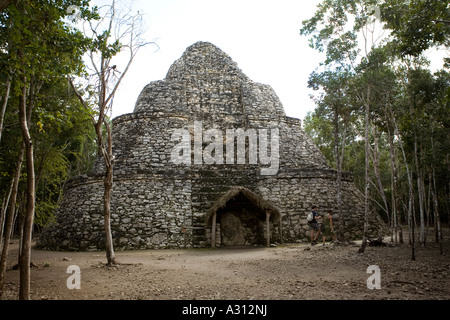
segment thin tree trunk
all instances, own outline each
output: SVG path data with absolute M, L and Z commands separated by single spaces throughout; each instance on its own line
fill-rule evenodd
M 439 244 L 440 250 L 440 254 L 442 255 L 443 254 L 442 231 L 441 226 L 439 209 L 437 193 L 436 180 L 434 162 L 435 164 L 435 153 L 434 142 L 433 133 L 434 135 L 433 129 L 433 125 L 431 125 L 432 130 L 431 139 L 431 144 L 433 157 L 432 166 L 432 179 L 433 183 L 430 187 L 432 194 L 433 201 L 434 207 L 435 227 L 436 229 L 436 240 Z
M 433 171 L 433 176 L 432 180 L 433 180 L 432 194 L 434 206 L 435 227 L 436 229 L 436 242 L 439 243 L 440 250 L 440 254 L 443 254 L 442 233 L 440 218 L 438 202 L 435 175 L 434 165 L 432 169 Z
M 365 103 L 365 200 L 364 227 L 362 243 L 357 253 L 364 253 L 367 243 L 367 236 L 369 220 L 369 199 L 370 195 L 369 188 L 370 184 L 369 175 L 369 111 L 370 111 L 368 103 Z M 368 97 L 370 97 L 370 87 L 368 90 Z
M 105 43 L 107 48 L 100 48 L 88 50 L 93 67 L 96 71 L 98 99 L 97 101 L 98 111 L 98 117 L 97 122 L 91 114 L 91 119 L 97 135 L 97 143 L 99 154 L 101 154 L 105 163 L 104 196 L 104 212 L 106 251 L 108 264 L 114 264 L 115 260 L 110 222 L 111 216 L 110 200 L 113 183 L 113 168 L 114 158 L 112 152 L 112 140 L 111 129 L 105 118 L 106 107 L 112 104 L 114 96 L 120 84 L 128 70 L 139 48 L 149 43 L 140 43 L 137 41 L 140 37 L 139 22 L 136 26 L 136 18 L 140 19 L 140 13 L 135 17 L 124 16 L 121 18 L 116 19 L 115 0 L 110 6 L 110 15 L 109 25 L 103 34 L 107 34 L 106 39 L 101 39 L 95 31 L 101 25 L 91 26 L 94 38 Z M 114 72 L 115 67 L 110 67 L 112 55 L 108 52 L 109 48 L 109 43 L 108 39 L 125 21 L 127 25 L 127 32 L 123 33 L 117 40 L 126 36 L 130 36 L 130 40 L 128 44 L 123 46 L 129 48 L 130 56 L 128 62 L 125 68 L 113 86 L 109 82 L 111 73 Z M 70 79 L 68 80 L 78 98 L 86 110 L 90 111 L 90 109 Z M 102 130 L 102 125 L 106 126 L 107 136 L 106 144 L 103 143 Z M 95 61 L 93 52 L 100 53 L 100 60 L 98 64 Z M 110 84 L 112 88 L 107 87 Z M 105 144 L 107 148 L 105 151 Z
M 13 192 L 15 179 L 15 175 L 14 175 L 11 180 L 10 186 L 8 190 L 8 193 L 4 196 L 0 215 L 0 247 L 1 247 L 4 236 L 5 222 L 8 208 L 10 199 Z
M 424 188 L 423 177 L 422 177 L 420 172 L 418 173 L 417 182 L 418 190 L 419 212 L 420 231 L 419 238 L 419 243 L 424 246 L 426 245 L 425 223 L 424 204 Z
M 25 145 L 26 156 L 27 188 L 27 194 L 26 207 L 24 219 L 24 224 L 21 250 L 19 260 L 20 276 L 19 299 L 24 300 L 30 300 L 30 271 L 31 253 L 32 227 L 34 218 L 35 202 L 35 186 L 34 165 L 33 146 L 28 126 L 27 116 L 26 91 L 26 86 L 23 84 L 22 92 L 19 101 L 19 120 Z M 22 83 L 26 83 L 25 78 Z
M 413 196 L 414 195 L 410 194 L 409 207 L 409 211 L 411 215 L 410 221 L 411 225 L 411 248 L 412 246 L 411 258 L 413 261 L 416 260 L 415 255 L 415 225 L 414 216 L 413 201 Z
M 16 203 L 18 191 L 18 188 L 23 160 L 25 150 L 25 146 L 22 142 L 22 146 L 20 150 L 13 180 L 13 186 L 10 201 L 8 213 L 5 226 L 5 232 L 4 234 L 5 238 L 1 256 L 0 261 L 0 297 L 2 296 L 4 288 L 4 284 L 8 253 L 10 240 L 14 224 L 14 220 L 16 213 Z
M 98 89 L 100 93 L 99 96 L 99 117 L 97 121 L 91 116 L 91 120 L 96 131 L 98 152 L 103 158 L 105 165 L 104 190 L 103 198 L 104 208 L 105 247 L 106 251 L 107 263 L 110 266 L 116 263 L 114 251 L 110 219 L 111 221 L 111 208 L 110 206 L 111 192 L 113 184 L 113 164 L 114 162 L 112 150 L 112 130 L 104 115 L 105 110 L 106 90 L 106 83 L 104 80 L 104 72 L 102 72 L 101 84 Z M 71 79 L 69 77 L 69 82 L 74 92 L 85 109 L 89 110 L 88 106 L 83 98 L 75 87 Z M 104 124 L 106 128 L 107 140 L 107 150 L 105 150 L 103 139 L 102 124 Z
M 17 229 L 17 233 L 19 241 L 18 255 L 17 260 L 17 264 L 20 265 L 20 258 L 22 250 L 23 234 L 24 214 L 26 202 L 26 192 L 22 190 L 22 194 L 20 195 L 19 204 L 15 218 L 14 227 L 15 225 Z
M 413 190 L 412 174 L 409 170 L 407 165 L 408 184 L 409 186 L 408 199 L 408 217 L 409 235 L 411 247 L 411 258 L 414 262 L 415 258 L 415 222 L 414 207 L 413 203 L 414 199 Z M 406 156 L 403 149 L 402 148 L 403 156 L 406 162 Z
M 113 168 L 111 163 L 106 166 L 106 173 L 104 181 L 104 220 L 106 248 L 107 263 L 110 267 L 116 263 L 115 259 L 115 255 L 113 247 L 113 243 L 111 227 L 111 209 L 110 204 L 111 196 L 111 192 L 113 184 Z
M 374 132 L 374 146 L 373 155 L 372 160 L 373 158 L 373 163 L 374 171 L 378 186 L 378 189 L 383 201 L 385 207 L 385 211 L 387 215 L 388 221 L 391 221 L 391 215 L 386 195 L 382 184 L 379 167 L 380 162 L 379 157 L 380 152 L 379 151 L 377 132 Z M 392 237 L 392 232 L 391 235 Z
M 113 184 L 113 164 L 112 141 L 112 134 L 111 127 L 107 121 L 105 116 L 106 104 L 106 93 L 107 89 L 106 76 L 106 69 L 107 71 L 103 57 L 102 58 L 102 67 L 100 94 L 100 115 L 97 124 L 97 133 L 99 140 L 99 146 L 102 150 L 102 154 L 104 159 L 106 173 L 104 183 L 104 218 L 107 264 L 110 266 L 116 264 L 111 228 L 111 209 L 110 205 L 111 199 L 111 192 Z M 103 146 L 102 139 L 102 134 L 101 129 L 103 123 L 106 129 L 106 151 Z
M 407 173 L 408 181 L 408 190 L 409 190 L 408 194 L 409 198 L 408 203 L 408 208 L 407 210 L 408 214 L 407 218 L 411 244 L 412 250 L 412 260 L 415 260 L 415 242 L 414 231 L 413 214 L 412 209 L 413 193 L 413 189 L 412 174 L 408 164 L 406 154 L 404 149 L 403 144 L 401 139 L 399 139 L 399 146 L 402 153 L 403 159 Z M 390 109 L 391 118 L 394 126 L 394 136 L 398 134 L 399 130 L 393 114 L 392 109 Z
M 448 183 L 446 197 L 445 196 L 446 201 L 447 217 L 450 217 L 450 180 L 449 178 Z M 448 152 L 446 156 L 446 161 L 448 172 L 450 172 L 450 155 Z M 447 226 L 450 231 L 450 219 L 448 218 L 447 222 Z
M 11 81 L 9 79 L 6 83 L 6 91 L 5 96 L 0 113 L 0 143 L 1 141 L 2 133 L 3 129 L 4 117 L 9 98 L 11 85 Z
M 334 131 L 335 153 L 336 162 L 337 170 L 337 208 L 339 217 L 338 222 L 338 232 L 337 237 L 339 241 L 344 241 L 344 218 L 342 214 L 342 162 L 343 156 L 341 157 L 339 150 L 339 132 L 338 111 L 336 107 L 335 111 L 334 126 L 335 126 Z M 344 136 L 342 140 L 342 154 L 345 147 L 345 131 Z
M 6 211 L 5 207 L 7 206 L 6 202 L 9 202 L 10 193 L 9 191 L 7 196 L 5 193 L 3 200 L 2 198 L 2 202 L 0 214 L 0 248 L 2 245 L 3 234 L 5 215 L 6 215 Z M 10 188 L 9 190 L 11 190 Z
M 395 142 L 394 142 L 396 130 L 395 131 L 396 123 L 394 117 L 392 113 L 390 104 L 387 104 L 388 107 L 387 114 L 391 114 L 389 118 L 394 127 L 393 133 L 389 125 L 387 126 L 389 139 L 390 155 L 390 163 L 392 175 L 391 177 L 392 199 L 392 222 L 394 233 L 395 238 L 394 239 L 395 243 L 404 243 L 402 230 L 400 222 L 400 212 L 399 207 L 400 203 L 399 194 L 398 169 L 398 166 L 396 160 L 397 158 Z
M 392 195 L 391 200 L 392 204 L 391 205 L 392 209 L 391 225 L 393 232 L 394 238 L 391 237 L 391 242 L 398 243 L 398 236 L 397 213 L 397 205 L 398 201 L 397 196 L 397 169 L 395 161 L 395 155 L 394 138 L 388 125 L 389 150 L 390 152 L 391 182 Z
M 0 213 L 0 247 L 2 246 L 3 238 L 3 231 L 4 233 L 6 214 L 7 210 L 12 191 L 13 187 L 13 180 L 12 178 L 10 187 L 8 190 L 7 194 L 5 194 L 3 199 Z
M 417 186 L 419 206 L 420 229 L 419 244 L 425 245 L 425 231 L 424 210 L 424 202 L 423 185 L 423 181 L 422 172 L 419 167 L 418 153 L 417 140 L 417 135 L 414 127 L 414 161 L 416 170 L 417 178 Z M 410 111 L 411 115 L 412 117 L 412 111 Z
M 431 211 L 431 207 L 432 189 L 430 185 L 427 192 L 425 191 L 426 195 L 427 193 L 426 208 L 425 212 L 426 216 L 426 224 L 425 228 L 426 232 L 426 234 L 429 227 L 432 222 Z M 431 172 L 429 173 L 428 174 L 428 178 L 431 183 L 432 180 L 432 176 Z
M 110 202 L 112 186 L 112 170 L 107 168 L 107 171 L 104 183 L 104 215 L 106 242 L 106 252 L 108 265 L 110 266 L 116 263 L 115 260 L 115 256 L 113 248 L 112 235 L 111 228 L 111 224 L 110 220 L 111 216 Z

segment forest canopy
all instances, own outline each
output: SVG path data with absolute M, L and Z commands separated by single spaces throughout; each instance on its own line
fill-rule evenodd
M 312 97 L 317 107 L 304 118 L 304 129 L 313 139 L 331 164 L 339 170 L 349 171 L 354 174 L 356 184 L 365 194 L 367 205 L 376 209 L 392 227 L 392 240 L 403 241 L 400 225 L 408 224 L 410 243 L 413 227 L 418 226 L 420 243 L 425 244 L 427 240 L 427 227 L 436 227 L 435 241 L 439 241 L 440 221 L 448 222 L 450 191 L 449 177 L 450 161 L 449 157 L 450 143 L 450 89 L 449 60 L 450 10 L 448 1 L 430 0 L 399 1 L 395 0 L 377 1 L 325 0 L 320 3 L 314 16 L 303 22 L 300 34 L 309 38 L 311 47 L 324 54 L 324 60 L 310 75 L 308 86 L 314 90 Z M 430 60 L 435 52 L 447 52 L 446 56 L 437 70 L 430 69 Z

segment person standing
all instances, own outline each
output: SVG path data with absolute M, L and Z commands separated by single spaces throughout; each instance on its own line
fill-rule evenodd
M 323 238 L 323 246 L 325 246 L 325 242 L 327 237 L 331 237 L 333 243 L 336 239 L 336 236 L 334 231 L 332 217 L 332 210 L 328 210 L 327 214 L 323 217 L 321 226 L 320 227 L 321 230 L 323 234 L 322 240 Z
M 311 244 L 312 245 L 318 244 L 316 242 L 316 240 L 317 238 L 320 233 L 320 229 L 316 219 L 317 219 L 321 216 L 317 214 L 317 206 L 313 206 L 312 209 L 311 214 L 312 212 L 312 220 L 308 222 L 310 232 Z M 314 231 L 316 231 L 315 237 L 314 235 Z

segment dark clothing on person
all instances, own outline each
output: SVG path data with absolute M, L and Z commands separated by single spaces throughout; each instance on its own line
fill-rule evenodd
M 316 216 L 318 215 L 316 211 L 312 210 L 313 218 L 309 223 L 308 221 L 309 229 L 310 230 L 319 230 L 319 228 L 318 224 L 316 220 Z

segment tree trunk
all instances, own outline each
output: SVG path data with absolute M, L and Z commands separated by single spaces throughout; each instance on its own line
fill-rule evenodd
M 426 223 L 425 228 L 427 233 L 427 231 L 432 222 L 431 212 L 431 205 L 432 189 L 430 185 L 428 188 L 428 192 L 426 192 L 426 187 L 425 189 L 427 201 L 426 199 L 426 208 L 425 212 L 426 216 Z M 428 173 L 428 181 L 432 181 L 431 173 Z
M 412 251 L 411 252 L 411 260 L 415 261 L 415 226 L 413 208 L 413 195 L 411 190 L 410 189 L 409 200 L 409 205 L 408 210 L 409 214 L 410 226 L 410 231 L 411 247 Z
M 413 214 L 412 210 L 413 192 L 413 185 L 412 174 L 408 164 L 406 154 L 404 149 L 403 144 L 401 139 L 399 139 L 399 144 L 406 170 L 407 174 L 408 182 L 408 195 L 409 199 L 408 201 L 407 218 L 412 252 L 412 260 L 415 260 L 415 242 L 414 233 Z M 394 130 L 394 136 L 398 134 L 399 130 L 393 114 L 390 108 L 391 118 L 393 120 Z
M 369 111 L 370 111 L 368 103 L 365 103 L 365 205 L 364 224 L 363 239 L 360 247 L 358 253 L 364 253 L 367 243 L 367 239 L 369 211 L 369 199 L 370 195 L 369 188 L 370 184 L 369 175 Z M 368 98 L 370 95 L 370 87 L 368 90 Z
M 16 209 L 16 203 L 18 191 L 18 188 L 23 160 L 25 150 L 25 146 L 23 143 L 19 153 L 18 161 L 16 165 L 15 174 L 13 178 L 13 186 L 11 194 L 9 208 L 5 226 L 4 238 L 4 244 L 2 250 L 2 254 L 0 260 L 0 297 L 2 296 L 4 288 L 4 284 L 8 253 L 10 240 L 13 228 Z
M 116 264 L 113 243 L 111 227 L 111 209 L 110 205 L 111 197 L 111 192 L 113 185 L 113 168 L 114 160 L 112 150 L 112 133 L 111 128 L 109 124 L 104 117 L 99 119 L 99 121 L 103 121 L 106 129 L 107 146 L 107 150 L 102 153 L 104 158 L 105 164 L 106 173 L 104 183 L 104 211 L 105 233 L 106 248 L 107 262 L 109 266 Z
M 435 175 L 434 164 L 432 169 L 433 171 L 433 185 L 431 189 L 433 199 L 434 209 L 435 226 L 436 232 L 436 242 L 439 243 L 440 251 L 441 256 L 443 254 L 442 237 L 442 231 L 441 227 L 439 209 L 438 202 L 436 184 Z
M 424 209 L 424 204 L 423 181 L 422 172 L 419 167 L 417 134 L 415 125 L 415 123 L 413 127 L 414 135 L 414 161 L 417 177 L 417 186 L 419 206 L 420 229 L 419 244 L 425 245 L 425 232 Z M 410 111 L 411 121 L 414 117 L 411 106 Z
M 418 173 L 417 181 L 419 208 L 420 230 L 419 239 L 419 243 L 424 246 L 426 245 L 425 223 L 424 204 L 424 186 L 422 174 L 418 167 L 418 165 L 416 162 L 417 175 Z M 417 153 L 415 156 L 417 157 Z
M 114 254 L 111 227 L 110 225 L 111 215 L 110 201 L 113 182 L 113 168 L 114 158 L 112 152 L 112 141 L 111 128 L 107 122 L 105 114 L 108 106 L 112 106 L 114 96 L 120 84 L 128 70 L 139 48 L 149 44 L 148 42 L 140 43 L 141 36 L 140 23 L 137 21 L 140 20 L 141 14 L 133 16 L 126 15 L 116 16 L 115 1 L 113 1 L 109 8 L 109 21 L 103 21 L 95 26 L 91 25 L 92 37 L 100 42 L 97 47 L 88 49 L 88 53 L 91 59 L 93 67 L 96 71 L 95 76 L 98 94 L 96 104 L 98 107 L 98 118 L 96 121 L 91 109 L 75 87 L 70 77 L 69 82 L 73 90 L 83 106 L 91 115 L 91 119 L 97 135 L 97 143 L 99 154 L 102 156 L 105 163 L 104 194 L 104 214 L 106 250 L 107 259 L 109 265 L 116 263 Z M 130 40 L 127 45 L 122 44 L 121 47 L 128 49 L 130 54 L 129 59 L 124 71 L 120 75 L 117 80 L 112 85 L 110 76 L 115 72 L 115 66 L 110 67 L 111 59 L 116 53 L 111 53 L 112 44 L 129 37 Z M 103 137 L 102 126 L 105 126 L 107 133 L 106 144 L 103 143 Z M 97 28 L 102 28 L 107 25 L 106 30 L 102 33 L 105 37 L 97 33 Z M 94 56 L 99 53 L 99 60 L 97 65 Z M 126 31 L 120 28 L 126 25 Z
M 378 141 L 377 132 L 374 132 L 374 144 L 373 161 L 374 173 L 377 181 L 378 187 L 379 192 L 381 196 L 385 207 L 385 211 L 387 214 L 388 221 L 391 221 L 391 214 L 388 203 L 386 195 L 384 191 L 384 190 L 381 179 L 379 165 L 380 167 L 380 158 L 379 160 L 380 155 Z
M 345 146 L 345 130 L 342 140 L 342 147 L 341 145 L 342 157 L 339 151 L 339 122 L 338 111 L 335 107 L 334 128 L 334 140 L 335 146 L 334 150 L 335 154 L 337 170 L 337 209 L 339 217 L 338 222 L 338 231 L 337 238 L 340 242 L 344 240 L 344 218 L 342 214 L 342 163 Z
M 0 113 L 0 143 L 1 141 L 2 133 L 3 129 L 4 117 L 6 110 L 7 105 L 9 98 L 11 85 L 11 81 L 9 79 L 6 83 L 6 91 L 5 96 Z
M 27 198 L 24 222 L 23 234 L 21 250 L 19 258 L 20 278 L 19 299 L 24 300 L 30 300 L 30 271 L 31 253 L 32 227 L 34 218 L 35 202 L 35 186 L 34 165 L 33 146 L 27 122 L 26 107 L 26 86 L 23 85 L 19 103 L 19 119 L 26 151 L 27 193 Z M 26 83 L 25 78 L 22 83 Z
M 105 117 L 106 85 L 104 72 L 102 70 L 101 83 L 98 89 L 100 93 L 99 96 L 99 115 L 97 120 L 91 117 L 92 122 L 96 132 L 97 140 L 98 154 L 102 156 L 105 164 L 104 191 L 103 197 L 104 211 L 105 246 L 106 251 L 107 263 L 110 266 L 116 264 L 113 243 L 111 227 L 111 211 L 110 202 L 113 183 L 113 169 L 114 157 L 112 151 L 112 131 L 110 126 Z M 69 77 L 69 82 L 74 92 L 85 109 L 89 110 L 88 106 L 83 98 L 77 90 L 70 78 Z M 106 149 L 103 140 L 102 123 L 106 129 Z
M 113 181 L 113 174 L 112 176 L 113 171 L 111 166 L 106 166 L 106 175 L 104 181 L 104 220 L 105 234 L 107 263 L 110 267 L 116 263 L 114 251 L 113 246 L 111 226 L 111 221 L 110 223 L 111 215 L 110 200 Z
M 432 177 L 431 177 L 433 182 L 431 187 L 430 187 L 432 195 L 434 207 L 435 226 L 436 230 L 436 242 L 439 243 L 440 251 L 441 256 L 443 254 L 442 233 L 439 209 L 437 193 L 438 191 L 436 185 L 435 169 L 434 165 L 435 161 L 435 153 L 433 133 L 433 125 L 431 125 L 432 131 L 431 140 L 431 144 L 433 157 L 432 166 L 431 171 L 432 169 Z
M 397 168 L 395 160 L 396 158 L 394 142 L 394 138 L 388 125 L 388 130 L 389 146 L 390 156 L 391 178 L 391 187 L 392 191 L 391 202 L 392 202 L 391 207 L 391 213 L 392 211 L 391 219 L 391 223 L 392 233 L 394 238 L 391 237 L 391 242 L 398 243 L 398 217 L 397 219 L 398 210 L 397 206 L 398 202 L 398 193 L 397 189 L 398 185 L 397 180 Z
M 11 179 L 11 183 L 9 188 L 7 194 L 5 194 L 3 199 L 0 214 L 0 247 L 2 246 L 3 238 L 3 231 L 4 233 L 6 214 L 11 195 L 13 189 L 14 179 Z

